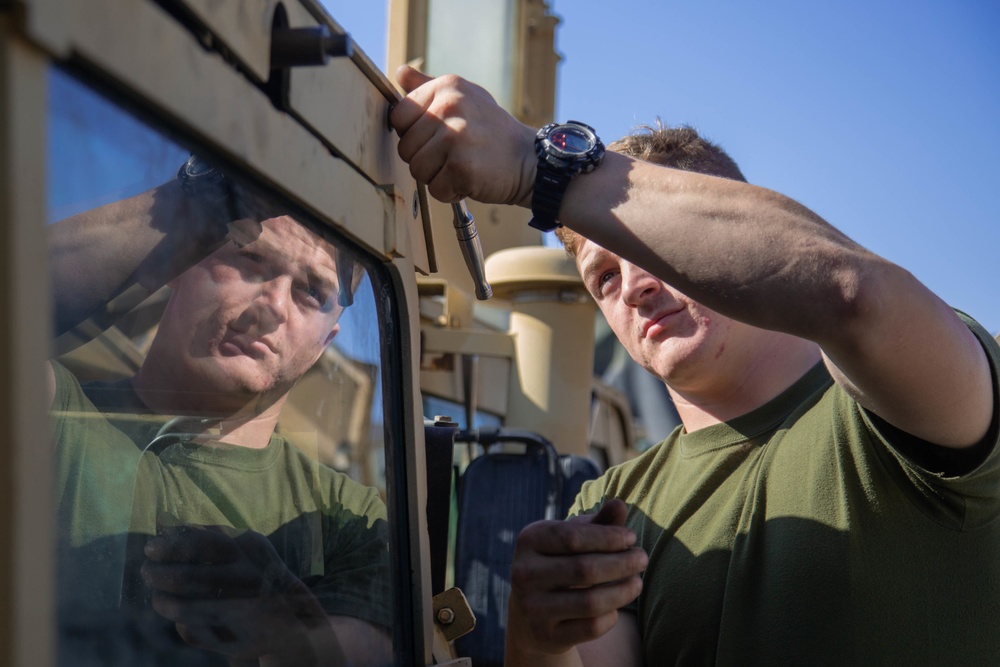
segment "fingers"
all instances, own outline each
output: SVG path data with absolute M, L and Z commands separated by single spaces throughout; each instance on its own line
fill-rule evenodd
M 405 137 L 415 123 L 423 118 L 425 113 L 434 101 L 435 97 L 432 87 L 419 91 L 420 86 L 433 80 L 431 77 L 425 75 L 406 65 L 402 65 L 397 71 L 397 80 L 408 94 L 390 111 L 390 122 L 401 138 Z
M 260 593 L 260 580 L 251 578 L 238 583 L 230 576 L 205 576 L 206 570 L 218 570 L 221 566 L 179 565 L 164 566 L 147 561 L 142 568 L 143 579 L 149 584 L 154 584 L 150 605 L 156 613 L 175 624 L 179 634 L 190 645 L 236 657 L 254 657 L 270 652 L 275 642 L 294 637 L 301 629 L 301 622 L 283 596 L 265 596 Z
M 427 190 L 431 196 L 440 201 L 447 204 L 453 204 L 467 197 L 468 187 L 464 187 L 460 190 L 456 190 L 456 184 L 460 182 L 451 176 L 448 169 L 447 164 L 441 166 L 433 177 L 427 183 Z
M 642 579 L 636 575 L 611 584 L 578 589 L 563 589 L 552 592 L 546 595 L 536 594 L 521 596 L 521 606 L 530 606 L 535 615 L 560 621 L 596 618 L 612 613 L 628 604 L 640 594 L 642 589 Z
M 519 536 L 517 548 L 534 551 L 544 555 L 558 556 L 562 555 L 601 552 L 610 553 L 622 551 L 631 547 L 636 543 L 636 536 L 632 531 L 622 525 L 603 525 L 594 523 L 591 516 L 568 521 L 544 521 L 531 524 L 524 529 Z
M 253 531 L 238 532 L 228 527 L 184 525 L 158 528 L 158 535 L 148 540 L 145 549 L 146 559 L 140 568 L 143 581 L 152 591 L 151 606 L 158 614 L 174 623 L 179 634 L 188 644 L 237 658 L 251 658 L 281 650 L 290 650 L 297 655 L 301 646 L 309 647 L 302 637 L 308 628 L 326 628 L 326 613 L 308 588 L 288 570 L 267 538 Z M 312 660 L 291 659 L 286 664 L 313 664 Z
M 596 525 L 617 526 L 624 526 L 627 516 L 627 506 L 621 499 L 613 498 L 605 501 L 600 510 L 597 514 L 592 516 L 591 523 Z
M 546 583 L 546 577 L 551 575 L 551 570 L 537 570 L 538 577 L 523 578 L 519 573 L 516 581 L 512 580 L 512 589 L 509 601 L 508 640 L 534 651 L 558 654 L 577 644 L 594 640 L 609 631 L 617 622 L 617 611 L 638 597 L 642 590 L 642 580 L 636 573 L 618 580 L 591 586 L 580 584 L 569 587 Z M 632 549 L 624 559 L 633 563 L 624 565 L 620 571 L 639 569 L 646 563 L 645 553 L 638 549 Z M 579 581 L 612 579 L 617 573 L 605 572 L 598 576 L 585 576 Z M 578 560 L 590 557 L 574 556 Z
M 224 597 L 253 597 L 272 590 L 282 590 L 287 587 L 284 580 L 290 575 L 266 538 L 252 531 L 246 531 L 233 538 L 228 535 L 229 530 L 216 526 L 204 527 L 186 525 L 160 528 L 158 536 L 147 541 L 144 551 L 147 558 L 141 569 L 142 578 L 151 589 L 187 597 L 219 598 Z
M 263 586 L 261 574 L 257 569 L 245 563 L 224 565 L 213 565 L 178 563 L 158 563 L 147 559 L 140 568 L 142 579 L 151 589 L 185 597 L 226 598 L 238 597 L 243 598 L 254 597 L 261 594 Z
M 561 653 L 580 643 L 594 640 L 609 631 L 617 623 L 617 610 L 634 600 L 642 591 L 641 572 L 648 566 L 648 556 L 637 544 L 636 534 L 625 526 L 627 506 L 619 500 L 609 500 L 593 515 L 562 522 L 544 521 L 529 525 L 519 534 L 511 571 L 511 591 L 508 621 L 508 646 L 519 646 L 531 652 Z
M 456 77 L 445 77 L 437 84 L 420 89 L 420 85 L 434 80 L 406 66 L 402 66 L 401 84 L 405 81 L 414 87 L 406 89 L 411 93 L 392 110 L 390 119 L 400 138 L 397 151 L 401 158 L 408 163 L 411 174 L 416 181 L 427 185 L 431 195 L 441 201 L 456 201 L 462 197 L 456 195 L 453 181 L 441 173 L 452 158 L 451 146 L 455 138 L 454 128 L 449 127 L 449 115 L 455 108 L 454 100 L 461 94 L 447 83 Z
M 408 95 L 392 109 L 390 120 L 400 137 L 397 149 L 401 158 L 409 164 L 411 174 L 417 182 L 425 183 L 431 196 L 441 201 L 452 203 L 466 197 L 486 203 L 529 204 L 537 161 L 533 146 L 535 131 L 516 120 L 498 104 L 486 89 L 454 75 L 443 75 L 434 79 L 403 65 L 397 72 L 397 79 Z
M 242 554 L 255 566 L 262 572 L 272 574 L 277 570 L 286 571 L 284 564 L 269 540 L 259 533 L 252 531 L 245 531 L 234 538 L 233 542 Z
M 414 68 L 404 64 L 397 68 L 395 75 L 397 81 L 406 93 L 410 93 L 418 87 L 430 81 L 434 78 L 422 73 Z
M 566 521 L 541 521 L 528 525 L 518 537 L 512 569 L 512 584 L 529 588 L 555 589 L 564 587 L 575 588 L 601 585 L 629 578 L 642 572 L 648 563 L 648 558 L 643 549 L 636 547 L 636 534 L 624 526 L 627 513 L 626 505 L 621 500 L 613 499 L 605 503 L 597 514 Z
M 597 586 L 615 582 L 641 573 L 648 564 L 648 557 L 641 548 L 632 548 L 614 553 L 600 553 L 578 554 L 563 556 L 530 556 L 518 558 L 516 554 L 511 570 L 511 581 L 513 586 L 528 589 L 541 589 L 552 590 L 562 588 L 577 588 Z
M 554 594 L 521 597 L 516 603 L 520 611 L 528 618 L 543 619 L 547 621 L 530 623 L 537 642 L 558 652 L 566 647 L 596 639 L 612 629 L 617 622 L 619 610 L 637 597 L 642 591 L 642 580 L 638 577 L 633 577 L 617 584 L 576 591 L 560 591 Z
M 411 175 L 419 182 L 427 184 L 434 180 L 446 162 L 448 154 L 446 150 L 442 150 L 440 140 L 434 135 L 445 132 L 444 126 L 425 117 L 413 126 L 407 135 L 399 141 L 398 150 L 400 156 L 409 163 Z
M 194 602 L 162 595 L 153 598 L 153 607 L 160 615 L 174 623 L 180 637 L 189 645 L 236 658 L 256 658 L 269 652 L 276 639 L 274 625 L 254 615 L 245 613 L 233 607 L 232 603 L 226 605 L 201 601 Z M 295 635 L 286 629 L 287 633 Z
M 234 539 L 225 533 L 222 527 L 183 525 L 158 528 L 158 535 L 148 540 L 144 549 L 145 556 L 153 561 L 164 562 L 214 564 L 232 563 L 240 557 L 241 551 Z

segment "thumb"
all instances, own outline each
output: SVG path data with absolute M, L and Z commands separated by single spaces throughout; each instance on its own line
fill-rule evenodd
M 592 516 L 591 523 L 596 525 L 619 526 L 624 526 L 627 515 L 627 506 L 621 499 L 613 498 L 605 501 L 598 513 Z
M 422 73 L 409 65 L 404 64 L 397 68 L 395 75 L 397 81 L 406 93 L 409 93 L 425 83 L 429 82 L 435 78 Z

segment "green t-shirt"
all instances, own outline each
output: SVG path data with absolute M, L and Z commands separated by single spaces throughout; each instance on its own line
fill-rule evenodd
M 641 595 L 630 608 L 637 613 L 646 664 L 793 665 L 1000 665 L 1000 452 L 996 414 L 987 440 L 962 463 L 964 474 L 942 472 L 949 464 L 917 463 L 913 439 L 865 411 L 833 382 L 821 363 L 773 401 L 742 417 L 686 434 L 680 427 L 662 443 L 583 487 L 571 514 L 592 511 L 604 498 L 621 497 L 629 506 L 627 523 L 650 558 Z M 995 341 L 978 325 L 966 319 L 987 351 L 993 371 L 994 396 L 1000 396 L 997 381 L 1000 353 Z
M 287 568 L 308 585 L 328 614 L 352 616 L 390 627 L 392 603 L 386 510 L 376 490 L 353 481 L 348 476 L 319 463 L 276 434 L 264 449 L 251 449 L 214 441 L 197 445 L 182 437 L 169 437 L 146 449 L 166 419 L 146 412 L 127 385 L 88 385 L 85 391 L 67 370 L 53 363 L 58 388 L 53 409 L 60 516 L 60 608 L 69 628 L 88 623 L 87 612 L 142 605 L 145 594 L 138 575 L 145 539 L 156 532 L 158 523 L 226 526 L 238 530 L 251 530 L 266 536 Z

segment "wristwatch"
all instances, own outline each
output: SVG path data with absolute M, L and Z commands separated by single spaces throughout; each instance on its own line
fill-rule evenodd
M 233 187 L 226 175 L 219 169 L 196 154 L 191 154 L 178 170 L 177 179 L 182 189 L 187 196 L 198 200 L 204 206 L 218 215 L 225 217 L 224 224 L 236 218 Z
M 591 127 L 576 120 L 561 124 L 550 123 L 539 130 L 535 138 L 535 147 L 538 163 L 531 207 L 533 217 L 529 225 L 542 231 L 552 231 L 561 225 L 557 220 L 563 196 L 572 178 L 578 174 L 591 172 L 601 163 L 606 149 Z

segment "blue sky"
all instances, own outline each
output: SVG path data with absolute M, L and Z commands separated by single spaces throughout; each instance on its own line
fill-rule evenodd
M 558 76 L 556 119 L 578 119 L 593 125 L 607 142 L 659 117 L 669 124 L 690 124 L 729 151 L 751 182 L 777 190 L 805 204 L 861 244 L 908 269 L 952 305 L 970 313 L 994 333 L 1000 331 L 1000 288 L 996 258 L 1000 251 L 1000 61 L 1000 4 L 993 0 L 847 0 L 837 3 L 795 2 L 791 0 L 670 2 L 659 0 L 549 0 L 554 13 L 561 18 L 555 45 L 562 58 Z M 327 8 L 378 65 L 385 68 L 386 2 L 327 0 Z

